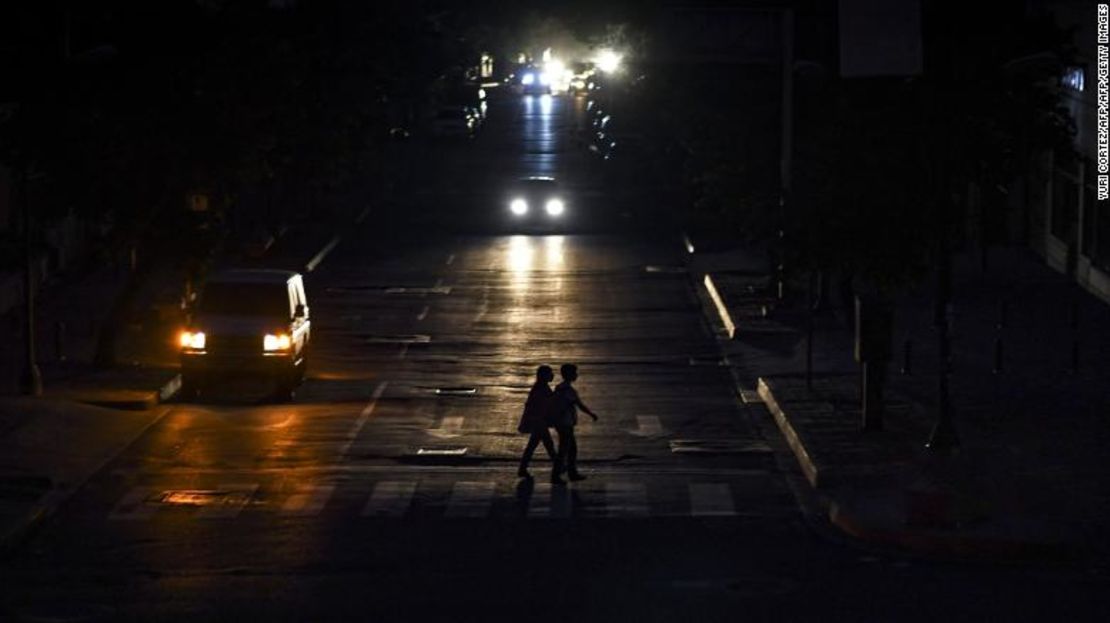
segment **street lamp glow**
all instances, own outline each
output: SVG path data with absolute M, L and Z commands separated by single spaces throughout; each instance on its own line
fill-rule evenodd
M 565 63 L 557 59 L 551 59 L 545 63 L 545 70 L 551 77 L 562 77 L 566 70 L 567 69 Z
M 612 49 L 605 49 L 599 50 L 595 58 L 595 64 L 602 72 L 609 73 L 614 73 L 620 69 L 623 57 Z

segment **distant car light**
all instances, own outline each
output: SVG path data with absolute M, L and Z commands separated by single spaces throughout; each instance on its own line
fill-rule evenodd
M 546 72 L 542 72 L 539 76 L 539 81 L 541 85 L 549 85 L 551 81 L 550 75 Z
M 180 336 L 179 343 L 181 348 L 191 350 L 204 350 L 206 346 L 206 334 L 203 332 L 195 332 L 183 331 Z
M 601 49 L 596 55 L 594 61 L 596 65 L 602 72 L 609 73 L 614 73 L 620 70 L 623 59 L 622 55 L 611 49 Z
M 546 202 L 545 209 L 548 215 L 557 217 L 563 214 L 565 209 L 565 206 L 563 201 L 559 199 L 552 199 Z
M 528 210 L 528 204 L 524 199 L 518 198 L 513 200 L 510 204 L 510 209 L 512 213 L 518 216 L 522 216 L 526 214 Z
M 522 85 L 530 85 L 534 84 L 535 80 L 535 75 L 532 73 L 525 73 L 522 78 Z
M 264 336 L 263 345 L 266 352 L 280 351 L 287 350 L 291 347 L 292 343 L 290 336 L 286 334 L 268 334 Z

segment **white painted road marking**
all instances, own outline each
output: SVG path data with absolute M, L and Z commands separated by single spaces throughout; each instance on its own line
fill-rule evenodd
M 420 313 L 417 317 L 417 321 L 423 321 L 427 316 L 430 310 L 430 306 L 425 305 Z
M 717 483 L 690 483 L 689 488 L 691 511 L 691 515 L 700 517 L 711 516 L 736 516 L 736 511 L 730 488 L 727 484 Z
M 137 487 L 128 492 L 109 514 L 108 519 L 114 521 L 126 521 L 145 520 L 150 518 L 157 508 L 157 504 L 148 504 L 147 500 L 159 490 L 148 487 Z
M 340 456 L 345 457 L 356 438 L 375 409 L 378 401 L 388 385 L 388 381 L 382 381 L 374 390 L 371 401 L 364 407 L 360 413 L 359 417 L 346 435 L 346 440 L 340 451 Z
M 496 482 L 492 481 L 477 482 L 473 481 L 461 481 L 454 484 L 446 511 L 446 517 L 463 517 L 476 518 L 485 517 L 489 511 L 496 488 Z
M 318 514 L 324 507 L 336 489 L 336 484 L 303 487 L 287 499 L 281 510 L 282 514 L 301 516 L 312 516 Z
M 196 517 L 204 519 L 228 519 L 237 517 L 240 513 L 251 501 L 259 486 L 256 482 L 249 484 L 235 484 L 221 485 L 218 489 L 229 493 L 220 499 L 220 503 L 202 507 Z
M 606 515 L 613 517 L 648 517 L 646 486 L 642 483 L 617 481 L 606 483 L 605 493 L 606 499 Z
M 451 254 L 447 257 L 446 261 L 446 265 L 452 265 L 455 260 L 455 254 Z
M 413 481 L 382 481 L 377 483 L 369 500 L 361 512 L 361 516 L 380 517 L 397 517 L 402 516 L 406 513 L 414 495 L 417 483 Z

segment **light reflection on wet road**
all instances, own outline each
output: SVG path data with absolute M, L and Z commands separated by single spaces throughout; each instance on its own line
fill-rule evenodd
M 3 574 L 9 610 L 34 614 L 68 607 L 106 620 L 253 616 L 264 620 L 515 617 L 542 604 L 564 604 L 560 617 L 667 620 L 687 615 L 814 618 L 835 598 L 845 619 L 872 613 L 936 614 L 934 604 L 973 600 L 994 590 L 968 569 L 952 569 L 944 586 L 920 584 L 935 571 L 879 559 L 867 567 L 849 550 L 824 544 L 807 531 L 782 470 L 747 410 L 737 404 L 727 370 L 690 364 L 718 354 L 685 273 L 646 271 L 645 266 L 681 266 L 682 244 L 677 236 L 580 234 L 465 236 L 382 230 L 369 218 L 308 279 L 315 334 L 309 378 L 292 405 L 257 404 L 255 388 L 233 385 L 180 406 L 89 483 Z M 443 182 L 466 170 L 489 183 L 517 175 L 566 174 L 591 166 L 584 152 L 569 149 L 573 114 L 564 98 L 512 98 L 491 106 L 489 126 L 475 143 L 445 147 L 428 174 Z M 579 363 L 579 391 L 603 419 L 580 426 L 582 464 L 590 479 L 566 489 L 546 485 L 547 461 L 534 463 L 535 483 L 516 479 L 516 460 L 525 440 L 514 430 L 536 364 Z M 727 440 L 744 451 L 707 454 L 671 452 L 672 441 Z M 992 583 L 1035 582 L 1037 577 L 1017 571 L 992 577 Z M 872 582 L 867 599 L 843 598 Z

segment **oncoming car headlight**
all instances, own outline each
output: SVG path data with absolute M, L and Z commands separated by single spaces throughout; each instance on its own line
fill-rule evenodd
M 528 209 L 528 205 L 526 201 L 522 198 L 518 198 L 511 201 L 510 205 L 510 209 L 512 213 L 516 215 L 521 216 L 527 213 Z
M 196 331 L 198 332 L 183 331 L 180 335 L 179 340 L 179 344 L 182 349 L 193 350 L 204 350 L 206 345 L 206 336 L 204 332 Z
M 266 334 L 263 341 L 264 350 L 268 352 L 287 350 L 291 347 L 291 339 L 289 335 L 285 334 L 280 334 L 276 335 L 272 334 Z
M 562 215 L 565 209 L 565 206 L 563 201 L 559 199 L 551 199 L 546 202 L 545 209 L 550 216 L 558 216 Z
M 522 78 L 522 85 L 532 85 L 535 81 L 535 74 L 531 73 L 525 73 Z

